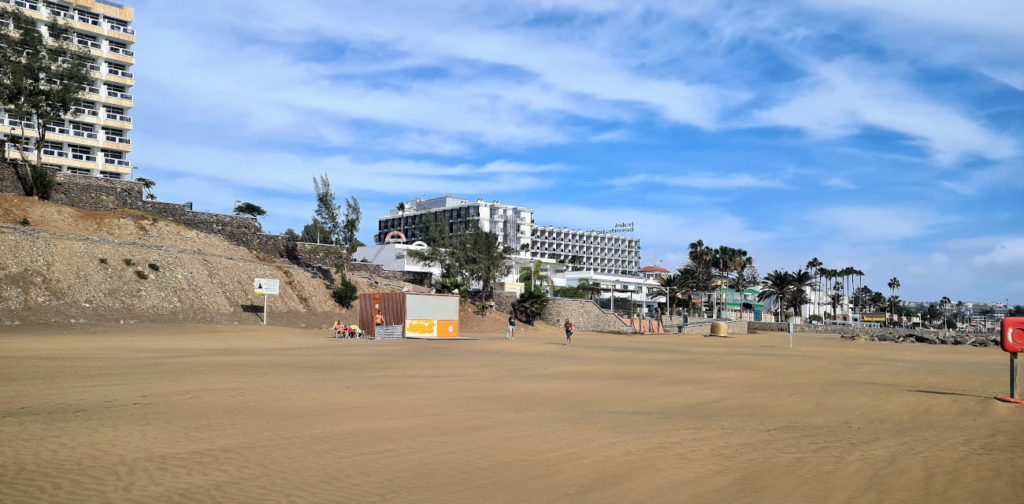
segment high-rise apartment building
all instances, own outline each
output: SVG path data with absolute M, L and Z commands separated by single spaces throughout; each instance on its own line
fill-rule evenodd
M 132 169 L 127 157 L 131 150 L 131 142 L 128 135 L 132 128 L 131 110 L 134 100 L 130 92 L 135 82 L 132 70 L 135 60 L 132 48 L 136 38 L 132 23 L 134 16 L 133 8 L 107 0 L 0 0 L 0 8 L 16 8 L 36 19 L 41 26 L 54 17 L 68 24 L 74 32 L 71 41 L 93 56 L 89 68 L 94 81 L 83 89 L 83 102 L 70 116 L 47 126 L 46 143 L 42 147 L 42 160 L 46 166 L 65 173 L 119 179 L 131 175 Z M 17 117 L 0 110 L 0 125 L 5 133 L 21 134 L 21 126 L 25 124 L 25 137 L 35 138 L 38 134 L 32 118 Z M 13 145 L 8 145 L 7 159 L 20 159 Z
M 612 274 L 638 275 L 640 260 L 640 240 L 608 232 L 576 230 L 549 226 L 537 226 L 534 221 L 534 210 L 498 202 L 473 201 L 447 196 L 430 199 L 418 199 L 404 203 L 405 210 L 392 209 L 389 216 L 378 218 L 378 232 L 375 236 L 375 243 L 384 244 L 392 233 L 401 232 L 409 243 L 427 239 L 424 235 L 428 222 L 436 217 L 448 223 L 449 232 L 458 234 L 478 226 L 481 230 L 494 233 L 502 246 L 510 247 L 517 258 L 570 264 L 573 270 Z
M 512 248 L 520 257 L 528 257 L 528 253 L 521 248 L 525 244 L 529 248 L 531 229 L 533 222 L 533 210 L 497 202 L 488 202 L 481 200 L 472 201 L 448 195 L 430 199 L 417 199 L 404 203 L 405 211 L 392 209 L 389 216 L 378 218 L 378 232 L 375 238 L 375 243 L 382 244 L 391 232 L 401 232 L 409 243 L 426 239 L 425 234 L 430 219 L 436 218 L 448 223 L 449 232 L 457 234 L 465 232 L 476 226 L 483 231 L 494 233 L 498 238 L 499 244 Z

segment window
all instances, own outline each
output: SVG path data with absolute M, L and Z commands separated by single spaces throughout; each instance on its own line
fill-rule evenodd
M 67 167 L 67 173 L 77 175 L 91 175 L 91 171 L 88 169 L 73 167 Z
M 122 174 L 115 172 L 104 171 L 100 171 L 100 176 L 104 178 L 111 179 L 120 179 L 124 176 Z

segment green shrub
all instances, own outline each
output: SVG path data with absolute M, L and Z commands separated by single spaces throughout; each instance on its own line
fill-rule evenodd
M 571 286 L 566 286 L 564 287 L 555 287 L 553 290 L 553 296 L 558 297 L 564 298 L 587 299 L 587 293 L 576 288 Z
M 149 275 L 145 272 L 141 270 L 135 270 L 134 273 L 137 278 L 144 280 L 149 278 Z
M 20 224 L 21 226 L 26 227 L 30 225 L 30 222 L 28 218 L 27 217 L 23 217 L 23 218 L 20 222 Z
M 136 264 L 135 263 L 132 259 L 128 258 L 124 258 L 123 261 L 124 265 L 129 266 L 133 266 Z
M 823 318 L 817 314 L 813 314 L 808 317 L 808 320 L 812 322 L 821 323 L 823 322 Z
M 99 257 L 99 263 L 104 265 L 108 264 L 108 262 L 107 258 L 105 258 L 101 257 L 100 259 Z
M 516 302 L 512 305 L 518 319 L 527 323 L 532 324 L 536 319 L 540 318 L 547 306 L 549 300 L 541 289 L 529 289 L 520 295 Z
M 46 168 L 33 165 L 30 169 L 32 177 L 32 183 L 35 195 L 39 198 L 45 200 L 49 200 L 52 194 L 52 190 L 56 183 L 56 179 L 52 172 Z
M 160 266 L 154 263 L 149 263 L 148 266 L 148 268 L 155 272 L 159 272 L 160 270 Z
M 358 298 L 358 294 L 357 287 L 344 275 L 342 275 L 338 287 L 336 287 L 331 291 L 331 295 L 338 304 L 345 308 L 351 308 L 352 303 Z

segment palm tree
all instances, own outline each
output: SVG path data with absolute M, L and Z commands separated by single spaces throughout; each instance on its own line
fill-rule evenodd
M 690 262 L 694 267 L 693 274 L 696 275 L 697 290 L 703 300 L 705 292 L 711 290 L 712 276 L 712 264 L 714 257 L 714 249 L 704 244 L 703 240 L 698 240 L 689 244 L 689 250 L 688 257 Z M 702 311 L 704 306 L 702 302 Z
M 143 177 L 136 177 L 135 181 L 141 184 L 146 194 L 145 195 L 146 199 L 155 200 L 156 196 L 153 194 L 152 189 L 156 184 L 155 182 L 147 178 Z
M 406 207 L 404 202 L 400 202 L 397 206 L 397 209 L 400 213 L 400 231 L 404 240 L 406 237 L 404 227 L 404 215 Z M 408 241 L 406 238 L 406 242 Z
M 895 291 L 900 287 L 900 283 L 897 277 L 894 277 L 889 280 L 888 284 L 887 284 L 891 291 L 891 298 L 895 296 Z M 893 315 L 895 319 L 895 306 L 893 306 Z M 887 319 L 888 321 L 888 314 Z
M 834 320 L 838 309 L 838 305 L 843 301 L 843 294 L 837 289 L 829 296 L 829 300 L 832 308 L 832 314 Z
M 813 257 L 806 265 L 806 270 L 814 272 L 815 286 L 815 294 L 814 303 L 812 306 L 812 314 L 818 314 L 819 301 L 818 297 L 820 294 L 821 289 L 820 280 L 820 268 L 824 265 L 817 257 Z
M 946 322 L 946 314 L 948 308 L 952 303 L 951 299 L 947 296 L 943 296 L 940 301 L 939 304 L 942 311 L 942 321 L 943 319 L 942 329 L 946 330 L 947 327 Z
M 778 321 L 782 322 L 785 301 L 793 282 L 791 273 L 779 270 L 775 270 L 764 278 L 765 286 L 758 295 L 758 300 L 763 301 L 770 298 L 775 298 L 778 305 Z
M 794 310 L 794 314 L 798 317 L 802 316 L 801 306 L 809 301 L 805 288 L 811 284 L 812 276 L 808 271 L 802 269 L 790 274 L 790 290 L 787 299 Z

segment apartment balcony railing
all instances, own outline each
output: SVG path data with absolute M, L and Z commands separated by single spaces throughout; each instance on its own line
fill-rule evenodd
M 98 139 L 98 133 L 79 130 L 71 130 L 71 135 L 77 137 L 89 139 L 94 139 L 92 140 Z
M 99 113 L 96 109 L 91 109 L 79 106 L 77 106 L 72 108 L 72 113 L 85 116 L 91 116 L 98 117 Z
M 131 94 L 119 92 L 111 90 L 107 90 L 106 94 L 108 97 L 112 97 L 117 98 L 128 101 L 133 101 L 133 98 Z
M 99 19 L 94 18 L 82 15 L 77 15 L 76 18 L 77 21 L 83 23 L 88 24 L 99 27 L 101 26 Z
M 40 6 L 36 3 L 32 3 L 21 0 L 14 0 L 14 5 L 18 7 L 34 11 L 40 11 Z
M 130 163 L 128 160 L 111 158 L 104 158 L 104 164 L 120 166 L 125 167 L 130 167 Z
M 120 48 L 115 46 L 110 46 L 108 50 L 114 54 L 119 54 L 130 57 L 134 57 L 134 51 L 129 50 Z
M 75 38 L 73 42 L 77 45 L 98 50 L 102 50 L 102 44 L 97 41 L 92 41 L 83 39 L 79 39 Z
M 68 158 L 70 154 L 66 151 L 47 148 L 42 149 L 42 154 L 45 156 L 55 157 Z
M 120 32 L 131 35 L 136 34 L 134 29 L 115 24 L 111 23 L 107 23 L 110 30 Z
M 110 142 L 124 144 L 129 145 L 131 144 L 131 140 L 127 138 L 123 137 L 119 137 L 111 135 L 106 135 L 104 139 L 106 142 Z
M 98 64 L 89 64 L 88 67 L 89 71 L 100 72 L 102 71 L 102 67 Z
M 22 121 L 17 119 L 13 119 L 9 117 L 5 121 L 7 125 L 14 127 L 21 128 L 23 125 L 26 130 L 36 130 L 36 126 L 35 123 L 27 121 Z
M 72 131 L 68 128 L 64 127 L 59 127 L 51 125 L 46 126 L 46 132 L 63 135 L 70 135 Z
M 91 94 L 99 95 L 100 93 L 100 88 L 95 86 L 84 86 L 83 89 L 86 93 Z
M 120 70 L 113 68 L 108 68 L 107 73 L 112 75 L 119 76 L 130 79 L 133 78 L 133 73 L 124 70 Z
M 106 115 L 106 119 L 129 123 L 132 123 L 132 118 L 129 116 L 112 113 L 107 112 Z
M 95 163 L 97 160 L 97 156 L 89 154 L 76 153 L 72 152 L 69 157 L 73 160 L 75 160 Z

